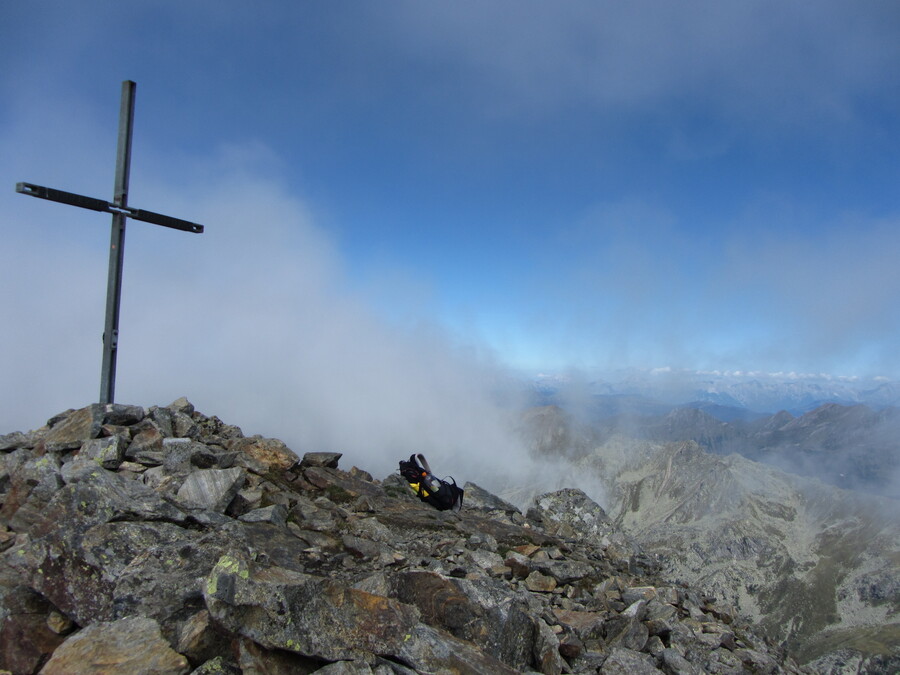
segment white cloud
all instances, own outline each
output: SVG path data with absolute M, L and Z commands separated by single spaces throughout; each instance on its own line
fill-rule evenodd
M 141 207 L 203 223 L 206 233 L 195 235 L 131 221 L 127 230 L 116 400 L 150 406 L 186 395 L 203 411 L 242 426 L 246 432 L 282 438 L 298 452 L 327 449 L 346 453 L 345 461 L 382 475 L 395 470 L 398 459 L 423 451 L 438 471 L 490 487 L 492 477 L 509 475 L 498 468 L 517 455 L 521 463 L 521 445 L 513 432 L 514 409 L 501 407 L 493 395 L 505 385 L 506 373 L 488 357 L 423 319 L 416 329 L 395 326 L 376 313 L 350 285 L 331 237 L 319 227 L 305 201 L 289 193 L 271 167 L 272 151 L 254 142 L 234 145 L 201 160 L 181 156 L 164 174 L 146 170 L 146 166 L 163 166 L 151 148 L 131 182 L 141 193 Z M 11 216 L 2 227 L 6 245 L 0 280 L 5 289 L 4 314 L 7 328 L 0 335 L 0 368 L 4 375 L 0 425 L 3 432 L 40 426 L 53 413 L 94 402 L 99 391 L 100 335 L 105 291 L 107 216 L 13 194 L 11 189 L 0 204 Z M 17 147 L 8 137 L 0 148 L 2 177 L 29 163 L 29 156 L 54 157 L 55 149 L 36 140 L 33 148 Z M 90 122 L 57 120 L 75 136 Z M 68 147 L 66 153 L 84 153 L 91 168 L 95 157 L 87 147 Z M 260 157 L 269 168 L 265 178 L 256 170 Z M 80 184 L 93 186 L 98 176 L 87 175 Z M 18 131 L 31 135 L 35 130 L 23 122 Z

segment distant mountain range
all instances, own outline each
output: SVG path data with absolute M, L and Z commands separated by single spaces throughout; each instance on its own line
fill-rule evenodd
M 627 399 L 626 411 L 584 419 L 557 405 L 535 407 L 525 416 L 530 429 L 541 428 L 540 436 L 530 433 L 545 449 L 555 447 L 559 454 L 580 456 L 616 437 L 664 443 L 693 441 L 706 451 L 720 455 L 739 454 L 747 458 L 775 466 L 790 473 L 815 478 L 838 487 L 900 499 L 900 406 L 876 410 L 863 405 L 846 406 L 828 402 L 798 417 L 784 410 L 775 414 L 732 418 L 728 422 L 714 414 L 723 412 L 720 408 L 689 405 L 666 408 L 649 405 L 638 406 L 642 412 L 635 412 L 634 400 Z M 562 415 L 566 423 L 548 424 L 547 420 Z M 612 409 L 608 400 L 599 404 L 607 413 Z
M 596 418 L 629 412 L 640 414 L 657 413 L 686 405 L 699 408 L 724 421 L 753 418 L 755 414 L 772 414 L 785 410 L 797 417 L 826 403 L 835 403 L 847 406 L 862 404 L 877 410 L 887 407 L 900 406 L 900 382 L 883 378 L 857 378 L 814 375 L 753 373 L 729 373 L 658 369 L 654 370 L 629 370 L 598 378 L 580 380 L 570 376 L 540 375 L 533 379 L 532 386 L 536 404 L 560 404 L 570 410 L 574 405 L 588 408 Z

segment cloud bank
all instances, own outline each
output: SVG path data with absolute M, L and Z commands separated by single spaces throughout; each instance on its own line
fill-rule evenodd
M 297 452 L 324 450 L 344 452 L 343 467 L 358 465 L 380 478 L 396 470 L 398 461 L 414 452 L 424 452 L 437 472 L 499 491 L 510 482 L 545 490 L 560 486 L 564 478 L 550 475 L 528 457 L 518 434 L 520 385 L 489 351 L 423 318 L 414 323 L 388 320 L 370 306 L 366 292 L 351 285 L 333 237 L 319 226 L 306 203 L 292 194 L 272 170 L 278 157 L 260 142 L 221 147 L 212 157 L 184 158 L 163 175 L 142 170 L 132 175 L 132 204 L 205 224 L 205 234 L 195 236 L 130 220 L 127 228 L 116 402 L 163 406 L 184 394 L 203 412 L 241 426 L 245 433 L 281 438 Z M 15 195 L 11 190 L 0 198 L 0 207 L 13 214 L 4 235 L 14 239 L 0 271 L 0 282 L 8 291 L 4 305 L 6 329 L 0 336 L 0 368 L 4 375 L 1 432 L 39 427 L 51 414 L 98 400 L 109 216 Z M 30 147 L 8 157 L 10 166 L 29 168 L 25 153 L 53 156 L 53 147 Z M 85 153 L 91 167 L 97 152 L 79 143 L 68 150 Z M 60 117 L 54 122 L 78 129 L 81 123 Z M 102 186 L 101 171 L 82 182 Z M 160 158 L 151 156 L 145 164 L 155 165 Z

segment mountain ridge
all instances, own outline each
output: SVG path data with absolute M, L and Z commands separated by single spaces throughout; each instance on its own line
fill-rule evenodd
M 895 500 L 833 487 L 813 478 L 794 475 L 736 454 L 710 454 L 693 440 L 663 441 L 600 431 L 559 408 L 548 407 L 530 419 L 556 428 L 553 440 L 570 442 L 567 447 L 554 446 L 542 449 L 549 454 L 574 462 L 584 480 L 593 479 L 605 486 L 609 516 L 646 550 L 663 561 L 663 576 L 696 585 L 736 605 L 799 656 L 823 669 L 833 637 L 840 636 L 845 643 L 890 654 L 892 645 L 900 644 L 900 533 Z M 792 425 L 808 430 L 787 412 L 770 420 L 773 430 Z M 702 416 L 711 426 L 725 425 L 696 410 L 681 410 L 679 414 L 688 418 Z M 810 420 L 834 419 L 835 409 L 826 409 Z

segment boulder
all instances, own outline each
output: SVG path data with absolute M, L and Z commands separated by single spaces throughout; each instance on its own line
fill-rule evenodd
M 324 467 L 333 469 L 337 469 L 342 453 L 324 452 L 309 452 L 304 454 L 300 464 L 301 468 L 314 467 Z M 354 477 L 359 476 L 357 473 Z
M 78 456 L 86 460 L 94 462 L 105 469 L 112 470 L 117 469 L 124 459 L 126 447 L 128 442 L 123 436 L 115 435 L 108 437 L 88 440 L 81 445 Z
M 264 438 L 260 436 L 234 439 L 229 444 L 227 449 L 245 456 L 262 466 L 262 473 L 273 472 L 278 473 L 289 470 L 297 464 L 299 460 L 296 454 L 292 451 L 280 440 Z
M 211 469 L 194 471 L 187 478 L 178 490 L 177 499 L 187 507 L 207 509 L 220 513 L 224 512 L 227 507 L 246 481 L 246 471 L 241 468 L 235 467 L 230 469 Z
M 235 552 L 221 557 L 207 579 L 203 594 L 212 617 L 229 630 L 244 636 L 269 649 L 281 649 L 324 660 L 359 660 L 372 662 L 376 655 L 395 658 L 423 670 L 456 669 L 466 672 L 482 667 L 482 672 L 510 673 L 514 672 L 495 659 L 474 649 L 469 644 L 437 631 L 419 621 L 419 612 L 410 606 L 391 599 L 344 586 L 331 580 L 276 567 L 259 568 L 245 553 Z
M 665 672 L 656 667 L 655 661 L 651 656 L 620 647 L 614 647 L 610 652 L 599 671 L 600 675 L 658 675 Z
M 79 448 L 84 441 L 98 437 L 104 420 L 104 408 L 98 404 L 94 404 L 65 415 L 55 424 L 51 426 L 49 431 L 43 438 L 44 445 L 48 451 L 65 451 Z
M 191 670 L 187 659 L 173 650 L 162 636 L 159 626 L 156 621 L 143 617 L 130 617 L 111 622 L 98 622 L 70 636 L 56 651 L 41 671 L 41 675 L 70 675 L 75 672 L 81 675 L 107 675 L 111 673 L 128 673 L 132 675 L 184 675 Z

